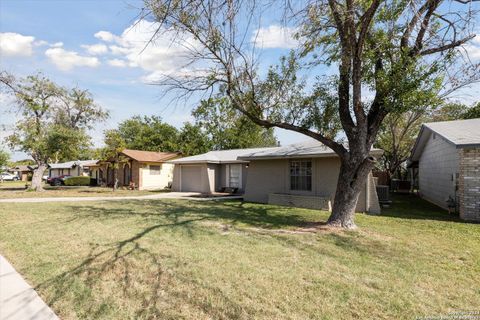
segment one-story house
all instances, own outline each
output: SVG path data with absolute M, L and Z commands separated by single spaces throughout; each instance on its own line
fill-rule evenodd
M 480 119 L 449 121 L 423 124 L 412 151 L 410 167 L 418 169 L 418 186 L 421 197 L 445 209 L 457 208 L 461 218 L 465 220 L 480 221 Z
M 294 206 L 330 210 L 334 199 L 340 167 L 340 160 L 334 151 L 317 141 L 312 140 L 306 142 L 255 152 L 238 158 L 249 162 L 246 190 L 244 197 L 246 201 Z M 358 200 L 356 211 L 360 212 L 381 213 L 374 178 L 370 172 Z M 371 155 L 377 157 L 381 155 L 383 151 L 379 149 L 372 149 Z
M 10 172 L 17 175 L 20 181 L 28 181 L 28 176 L 33 174 L 33 171 L 36 166 L 24 165 L 19 165 L 7 170 Z
M 56 177 L 64 175 L 77 176 L 90 176 L 90 171 L 92 167 L 96 167 L 98 160 L 75 160 L 77 161 L 72 161 L 61 163 L 48 164 L 49 177 Z
M 283 147 L 261 148 L 214 151 L 195 156 L 178 159 L 170 162 L 175 164 L 174 177 L 172 189 L 176 191 L 193 191 L 207 193 L 223 191 L 225 187 L 232 188 L 237 188 L 239 193 L 243 193 L 246 201 L 330 210 L 335 193 L 340 166 L 340 159 L 331 149 L 316 141 L 309 141 Z M 357 204 L 357 211 L 363 212 L 380 213 L 380 208 L 373 176 L 370 174 Z M 374 156 L 380 156 L 383 150 L 375 149 L 370 153 Z
M 237 159 L 242 156 L 257 151 L 271 149 L 269 148 L 251 148 L 249 149 L 236 149 L 230 150 L 212 151 L 202 154 L 169 161 L 170 163 L 175 164 L 174 177 L 172 187 L 172 191 L 211 193 L 224 191 L 227 187 L 237 193 L 244 193 L 247 180 L 247 175 L 248 161 Z
M 171 186 L 173 178 L 173 173 L 174 165 L 166 162 L 181 157 L 181 152 L 158 152 L 124 149 L 120 154 L 121 161 L 117 170 L 117 178 L 120 186 L 129 186 L 133 184 L 135 188 L 140 190 L 163 189 Z M 114 182 L 114 169 L 112 164 L 113 160 L 99 163 L 100 167 L 98 168 L 100 180 L 100 184 L 111 186 Z

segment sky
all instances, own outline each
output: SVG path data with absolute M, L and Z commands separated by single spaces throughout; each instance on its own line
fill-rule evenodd
M 156 26 L 146 21 L 135 23 L 142 5 L 141 1 L 127 0 L 0 0 L 0 68 L 18 76 L 23 76 L 41 72 L 58 84 L 69 87 L 78 87 L 89 90 L 98 104 L 110 111 L 111 117 L 104 123 L 98 124 L 92 132 L 93 140 L 97 147 L 101 144 L 103 130 L 111 128 L 115 128 L 119 122 L 134 115 L 159 115 L 166 122 L 180 128 L 185 121 L 192 121 L 191 110 L 196 106 L 192 103 L 171 105 L 171 97 L 162 97 L 160 88 L 149 83 L 163 73 L 172 74 L 189 70 L 177 68 L 182 64 L 182 48 L 174 45 L 165 38 L 158 39 L 153 46 L 145 47 L 145 42 L 149 40 Z M 293 30 L 282 28 L 279 21 L 265 19 L 256 39 L 262 50 L 262 59 L 269 63 L 274 63 L 297 43 L 291 36 Z M 305 136 L 288 131 L 276 129 L 276 134 L 282 145 L 306 140 Z M 8 129 L 15 120 L 15 114 L 0 111 L 0 125 L 4 126 L 7 130 L 0 133 L 0 138 L 8 134 Z M 480 59 L 480 39 L 476 39 L 471 51 Z M 0 94 L 0 108 L 5 110 L 10 101 L 5 95 Z M 459 98 L 468 102 L 474 99 L 469 92 Z M 12 153 L 12 159 L 26 158 L 24 153 Z

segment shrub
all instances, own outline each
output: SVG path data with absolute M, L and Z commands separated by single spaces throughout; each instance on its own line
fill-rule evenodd
M 66 186 L 89 186 L 90 184 L 90 177 L 86 176 L 78 176 L 76 177 L 71 177 L 65 180 L 64 182 Z

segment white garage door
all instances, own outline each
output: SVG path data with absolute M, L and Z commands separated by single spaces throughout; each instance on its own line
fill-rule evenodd
M 181 191 L 188 192 L 202 192 L 201 170 L 202 166 L 182 166 L 181 179 Z

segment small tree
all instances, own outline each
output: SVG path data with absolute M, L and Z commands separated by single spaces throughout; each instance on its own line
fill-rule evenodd
M 112 190 L 115 191 L 118 187 L 118 172 L 119 164 L 125 160 L 121 153 L 125 148 L 126 144 L 121 134 L 116 130 L 106 130 L 104 133 L 104 141 L 105 147 L 100 150 L 100 156 L 103 161 L 107 163 L 109 168 L 113 171 L 113 183 Z
M 10 156 L 7 152 L 2 149 L 0 149 L 0 174 L 3 173 L 3 168 L 7 166 L 9 162 L 10 158 Z M 0 182 L 3 182 L 3 176 L 0 175 Z
M 6 138 L 11 149 L 22 151 L 30 155 L 36 164 L 32 179 L 31 189 L 37 191 L 43 191 L 42 182 L 42 176 L 47 167 L 49 162 L 72 158 L 76 156 L 79 148 L 88 144 L 90 139 L 85 131 L 95 122 L 105 119 L 109 115 L 102 108 L 94 104 L 92 97 L 87 91 L 76 89 L 69 90 L 59 86 L 40 74 L 21 79 L 17 79 L 3 71 L 0 76 L 0 82 L 14 95 L 17 109 L 21 118 L 16 122 L 14 133 Z

